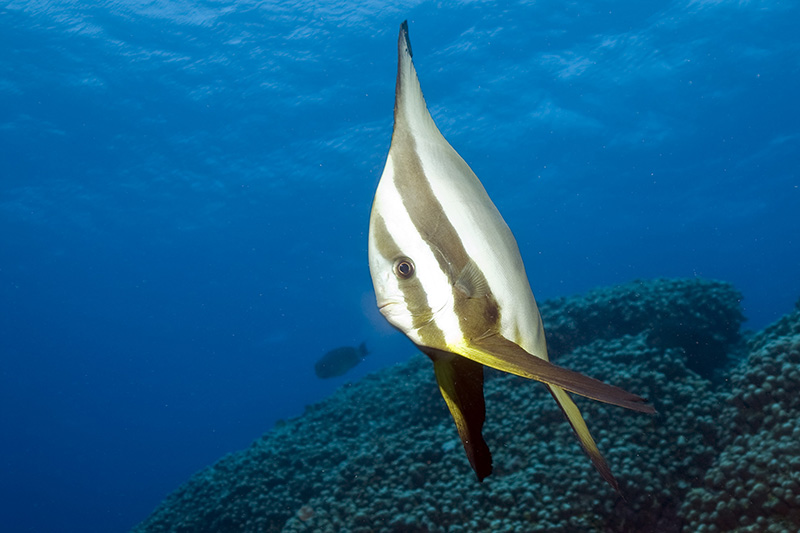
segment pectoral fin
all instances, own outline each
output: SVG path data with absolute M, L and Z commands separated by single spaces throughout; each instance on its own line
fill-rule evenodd
M 490 292 L 488 282 L 474 260 L 470 259 L 458 275 L 454 285 L 462 294 L 469 298 L 480 298 L 486 295 Z
M 425 353 L 431 357 L 434 363 L 435 373 L 441 393 L 456 424 L 458 432 L 470 463 L 480 482 L 492 472 L 492 460 L 491 453 L 481 434 L 485 418 L 485 405 L 483 391 L 483 365 L 454 354 L 424 348 Z
M 645 413 L 655 413 L 655 409 L 646 403 L 645 399 L 619 388 L 570 370 L 560 367 L 527 352 L 516 344 L 497 334 L 492 334 L 475 340 L 468 344 L 448 346 L 450 350 L 476 362 L 499 370 L 560 387 L 573 393 L 599 401 Z

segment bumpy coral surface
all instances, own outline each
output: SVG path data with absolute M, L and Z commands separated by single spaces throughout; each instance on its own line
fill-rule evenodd
M 740 294 L 728 284 L 694 279 L 641 281 L 544 303 L 541 307 L 553 361 L 648 397 L 660 413 L 652 417 L 578 398 L 579 406 L 621 486 L 624 500 L 605 484 L 584 455 L 559 409 L 542 384 L 487 370 L 485 438 L 494 455 L 494 473 L 479 484 L 467 462 L 450 415 L 438 391 L 430 362 L 423 355 L 347 386 L 297 419 L 282 422 L 248 449 L 226 457 L 195 476 L 165 500 L 135 532 L 313 532 L 633 531 L 797 531 L 800 527 L 800 398 L 797 394 L 800 376 L 800 312 L 794 313 L 745 343 L 738 337 L 741 324 Z M 737 362 L 730 354 L 744 352 Z
M 800 311 L 796 311 L 769 327 L 749 341 L 750 355 L 731 373 L 732 389 L 727 396 L 729 407 L 720 419 L 728 429 L 725 447 L 706 474 L 703 485 L 692 490 L 680 510 L 691 531 L 794 532 L 800 530 L 800 393 Z

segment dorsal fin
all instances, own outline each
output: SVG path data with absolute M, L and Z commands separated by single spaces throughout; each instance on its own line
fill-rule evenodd
M 425 134 L 437 136 L 444 140 L 428 111 L 413 61 L 407 21 L 401 24 L 398 40 L 398 72 L 396 86 L 394 117 L 394 134 L 405 128 L 413 130 L 416 135 Z

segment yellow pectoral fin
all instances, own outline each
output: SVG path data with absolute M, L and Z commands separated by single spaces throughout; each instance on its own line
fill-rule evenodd
M 560 387 L 573 393 L 599 401 L 646 413 L 655 413 L 655 409 L 646 403 L 645 399 L 614 386 L 553 364 L 529 353 L 519 346 L 500 335 L 495 334 L 478 339 L 470 343 L 465 340 L 455 345 L 448 345 L 448 350 L 479 363 L 499 370 Z
M 490 451 L 482 436 L 481 432 L 485 417 L 485 405 L 483 393 L 483 367 L 479 364 L 454 354 L 448 354 L 445 358 L 429 354 L 433 359 L 436 378 L 442 395 L 456 424 L 459 435 L 470 463 L 480 482 L 492 472 L 492 459 Z
M 559 387 L 550 385 L 548 388 L 560 407 L 570 424 L 578 438 L 584 450 L 591 460 L 594 466 L 606 481 L 614 488 L 616 492 L 621 494 L 619 486 L 608 465 L 598 448 L 577 406 L 565 391 Z

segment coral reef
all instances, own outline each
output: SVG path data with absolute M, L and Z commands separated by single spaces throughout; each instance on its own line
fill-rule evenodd
M 695 279 L 639 281 L 541 304 L 553 361 L 648 397 L 660 413 L 648 416 L 577 398 L 588 424 L 620 484 L 624 500 L 606 485 L 583 454 L 560 410 L 541 384 L 490 370 L 486 372 L 487 421 L 483 433 L 494 455 L 494 473 L 478 484 L 463 453 L 458 436 L 436 386 L 431 363 L 422 355 L 345 387 L 298 418 L 281 423 L 246 450 L 228 456 L 194 476 L 167 498 L 135 532 L 313 532 L 631 531 L 797 531 L 800 526 L 800 398 L 796 394 L 800 372 L 800 310 L 745 342 L 738 336 L 742 320 L 739 293 L 728 284 Z
M 540 308 L 547 327 L 548 348 L 551 358 L 597 339 L 610 339 L 647 330 L 649 343 L 665 348 L 678 347 L 686 352 L 688 366 L 705 377 L 709 377 L 713 370 L 724 365 L 727 348 L 738 339 L 740 326 L 744 319 L 739 304 L 742 296 L 728 284 L 715 281 L 700 281 L 696 279 L 661 280 L 653 282 L 634 282 L 614 287 L 594 290 L 582 298 L 561 298 L 544 302 Z
M 792 532 L 800 530 L 800 397 L 797 393 L 800 388 L 800 311 L 794 311 L 749 340 L 750 356 L 731 372 L 732 389 L 727 396 L 729 407 L 721 418 L 727 429 L 724 448 L 704 477 L 704 485 L 692 489 L 680 510 L 691 531 Z

